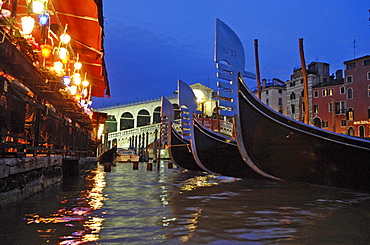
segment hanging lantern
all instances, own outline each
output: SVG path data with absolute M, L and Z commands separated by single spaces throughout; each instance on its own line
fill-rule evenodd
M 32 3 L 32 11 L 37 14 L 41 14 L 45 9 L 45 8 L 47 5 L 47 0 L 33 0 Z
M 83 87 L 87 87 L 89 84 L 89 83 L 86 78 L 87 77 L 87 73 L 85 73 L 84 78 L 84 80 L 82 82 Z
M 64 75 L 63 80 L 64 85 L 69 86 L 71 83 L 71 77 L 69 76 L 65 76 Z
M 64 71 L 63 68 L 63 63 L 59 61 L 58 62 L 54 62 L 54 69 L 57 74 L 58 75 L 62 75 L 63 71 Z
M 75 85 L 80 85 L 81 83 L 81 78 L 80 73 L 74 73 L 73 77 L 73 81 Z
M 50 57 L 52 50 L 52 46 L 48 44 L 42 44 L 44 45 L 40 45 L 41 53 L 42 57 L 47 59 L 48 58 Z
M 31 34 L 34 27 L 34 23 L 35 23 L 34 19 L 30 16 L 25 16 L 21 18 L 23 34 L 27 35 Z
M 61 60 L 63 64 L 64 64 L 68 63 L 69 59 L 69 53 L 67 49 L 65 48 L 59 48 L 59 57 Z
M 74 63 L 74 67 L 77 71 L 78 70 L 82 68 L 82 63 L 78 61 Z
M 40 25 L 47 25 L 49 20 L 49 14 L 46 10 L 45 12 L 39 15 L 39 21 Z
M 69 87 L 71 95 L 76 95 L 77 91 L 77 86 L 73 85 L 70 87 Z
M 70 35 L 69 35 L 66 33 L 62 34 L 60 37 L 60 41 L 65 44 L 68 44 L 69 43 L 71 39 Z
M 83 81 L 82 80 L 82 84 L 85 88 L 86 87 L 90 84 L 89 83 L 86 79 Z

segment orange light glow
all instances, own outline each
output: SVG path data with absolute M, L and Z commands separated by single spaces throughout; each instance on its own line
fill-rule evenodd
M 43 58 L 47 58 L 46 59 L 50 57 L 52 49 L 52 46 L 48 44 L 44 44 L 40 46 L 41 50 L 41 54 Z

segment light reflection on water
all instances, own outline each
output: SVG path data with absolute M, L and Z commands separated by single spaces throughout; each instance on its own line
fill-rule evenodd
M 67 179 L 64 184 L 47 190 L 28 199 L 20 205 L 0 210 L 0 240 L 6 244 L 227 244 L 328 244 L 349 244 L 369 241 L 368 228 L 370 218 L 369 195 L 340 189 L 253 179 L 245 180 L 202 174 L 176 169 L 168 169 L 164 163 L 158 170 L 154 164 L 153 171 L 147 171 L 146 163 L 139 163 L 139 170 L 133 170 L 131 164 L 119 163 L 108 173 L 104 172 L 102 166 L 93 171 L 85 178 Z M 361 225 L 348 229 L 347 234 L 343 230 L 343 215 L 335 217 L 342 212 L 353 215 L 348 220 L 349 225 L 354 220 L 363 218 Z M 17 235 L 11 235 L 7 230 L 18 231 Z M 360 213 L 356 216 L 357 208 L 361 205 Z

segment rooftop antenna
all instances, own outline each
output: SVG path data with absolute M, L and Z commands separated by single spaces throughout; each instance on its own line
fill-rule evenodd
M 354 59 L 356 57 L 355 53 L 356 45 L 356 40 L 355 38 L 353 42 L 354 54 Z

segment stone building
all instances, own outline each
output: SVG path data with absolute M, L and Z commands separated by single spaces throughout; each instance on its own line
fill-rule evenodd
M 262 80 L 261 89 L 261 101 L 274 110 L 277 111 L 282 114 L 287 115 L 287 112 L 286 107 L 287 109 L 286 100 L 286 84 L 282 81 L 280 79 L 274 78 L 271 80 L 264 79 Z M 256 95 L 257 91 L 254 90 L 253 91 Z
M 286 82 L 287 108 L 287 115 L 292 118 L 299 121 L 303 121 L 304 113 L 304 100 L 303 83 L 302 68 L 298 67 L 293 69 L 293 73 L 291 76 L 290 80 Z M 330 78 L 329 70 L 330 66 L 328 63 L 320 62 L 312 62 L 308 65 L 307 72 L 307 77 L 308 89 L 309 99 L 308 97 L 309 105 L 309 124 L 313 125 L 312 100 L 312 87 L 320 83 L 326 83 Z

